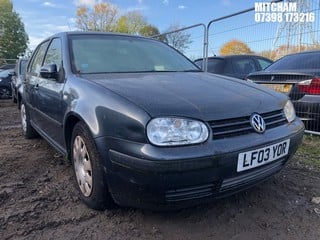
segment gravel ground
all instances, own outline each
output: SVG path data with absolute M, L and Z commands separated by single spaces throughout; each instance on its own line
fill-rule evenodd
M 117 208 L 100 212 L 89 209 L 79 200 L 75 187 L 70 164 L 64 161 L 63 157 L 42 139 L 27 140 L 23 138 L 20 128 L 20 115 L 16 106 L 9 100 L 0 100 L 0 209 L 0 235 L 2 239 L 110 239 L 114 240 L 137 239 L 141 240 L 146 239 L 190 240 L 199 239 L 230 239 L 234 240 L 247 239 L 312 239 L 316 240 L 320 239 L 320 204 L 317 200 L 320 195 L 320 173 L 295 162 L 302 162 L 304 157 L 298 154 L 281 172 L 265 182 L 244 192 L 211 203 L 173 212 L 155 212 L 143 210 L 126 208 Z

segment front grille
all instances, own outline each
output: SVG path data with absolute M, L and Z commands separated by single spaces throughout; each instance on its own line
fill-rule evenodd
M 215 186 L 214 184 L 206 184 L 204 185 L 196 186 L 185 188 L 170 190 L 166 191 L 165 197 L 167 202 L 172 202 L 188 200 L 201 198 L 206 197 L 213 195 L 214 190 Z
M 285 159 L 283 158 L 271 164 L 262 167 L 255 170 L 252 170 L 247 173 L 241 173 L 240 175 L 230 178 L 224 180 L 222 184 L 220 189 L 220 193 L 231 191 L 238 189 L 244 188 L 246 186 L 252 185 L 273 175 L 277 172 L 281 170 L 284 164 Z
M 255 132 L 250 123 L 250 116 L 246 116 L 237 118 L 210 121 L 209 124 L 212 130 L 213 134 L 213 139 L 218 139 L 231 137 Z M 260 114 L 263 118 L 266 124 L 266 130 L 285 124 L 287 121 L 283 111 L 281 110 L 265 113 Z

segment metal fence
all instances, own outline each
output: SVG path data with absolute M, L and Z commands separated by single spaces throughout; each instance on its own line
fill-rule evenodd
M 15 64 L 17 60 L 18 59 L 0 59 L 0 67 L 1 65 L 10 64 Z
M 180 32 L 188 36 L 190 40 L 188 46 L 181 51 L 192 60 L 199 58 L 204 58 L 203 65 L 203 69 L 207 71 L 207 58 L 211 56 L 219 55 L 223 45 L 229 41 L 233 40 L 237 40 L 247 45 L 251 54 L 263 56 L 273 60 L 276 60 L 288 54 L 298 52 L 309 50 L 320 50 L 320 0 L 291 0 L 285 2 L 295 2 L 297 7 L 296 12 L 305 14 L 304 20 L 297 21 L 290 15 L 286 15 L 278 13 L 275 18 L 266 19 L 266 15 L 258 11 L 253 7 L 230 15 L 215 19 L 206 24 L 198 24 L 160 35 L 166 36 Z M 310 108 L 296 106 L 296 111 L 300 117 L 306 120 L 311 113 L 320 118 L 320 103 Z M 307 132 L 309 132 L 320 135 L 320 120 L 316 121 L 306 121 Z M 202 31 L 198 30 L 200 26 Z M 202 26 L 206 26 L 205 30 Z

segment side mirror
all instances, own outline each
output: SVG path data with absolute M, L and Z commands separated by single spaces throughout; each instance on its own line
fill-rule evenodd
M 56 79 L 57 77 L 57 68 L 56 64 L 47 64 L 49 65 L 44 65 L 40 70 L 40 75 L 42 78 L 53 79 L 51 78 Z

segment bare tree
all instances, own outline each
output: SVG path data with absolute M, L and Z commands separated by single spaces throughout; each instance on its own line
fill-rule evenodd
M 177 24 L 173 24 L 175 25 L 171 25 L 165 32 L 168 32 L 168 34 L 165 34 L 165 36 L 164 41 L 171 46 L 180 51 L 183 52 L 187 49 L 190 47 L 188 45 L 192 43 L 191 38 L 190 40 L 191 34 L 187 33 L 184 31 L 180 31 L 178 30 L 182 28 Z
M 116 27 L 117 18 L 118 12 L 118 8 L 114 4 L 101 2 L 94 5 L 92 9 L 85 7 L 78 7 L 76 11 L 76 24 L 79 29 L 85 31 L 102 31 L 113 32 Z

